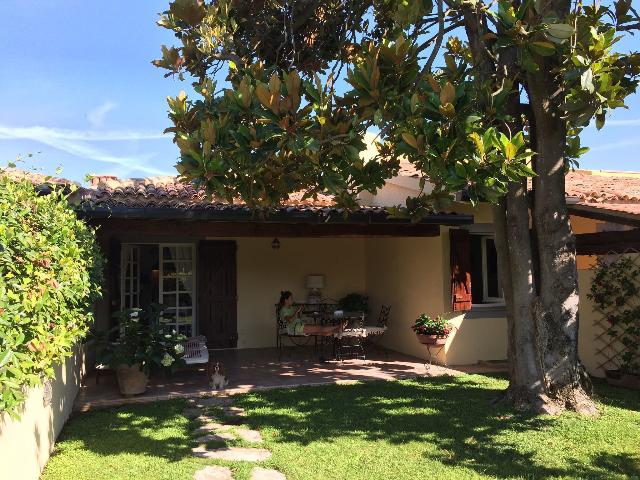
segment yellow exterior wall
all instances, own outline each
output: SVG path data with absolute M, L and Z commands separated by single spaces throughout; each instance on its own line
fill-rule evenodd
M 274 305 L 279 301 L 280 290 L 291 290 L 296 301 L 305 302 L 307 297 L 306 278 L 308 274 L 325 274 L 326 288 L 322 291 L 323 297 L 338 299 L 351 292 L 365 293 L 365 265 L 364 238 L 280 238 L 281 246 L 278 250 L 271 249 L 271 238 L 238 238 L 237 243 L 238 331 L 238 348 L 254 348 L 275 346 L 276 339 L 275 334 L 276 322 Z
M 426 357 L 426 349 L 417 340 L 411 328 L 415 318 L 423 312 L 433 315 L 443 312 L 444 306 L 444 297 L 442 237 L 430 237 L 428 238 L 391 238 L 367 239 L 365 245 L 367 262 L 366 273 L 366 289 L 370 298 L 371 314 L 375 318 L 379 311 L 381 305 L 391 305 L 388 330 L 383 339 L 383 345 L 396 351 L 422 358 Z
M 64 364 L 55 367 L 55 379 L 51 381 L 52 389 L 51 403 L 45 407 L 43 400 L 43 387 L 32 388 L 28 390 L 26 400 L 23 406 L 20 420 L 11 419 L 6 413 L 0 413 L 0 473 L 0 477 L 15 480 L 37 480 L 53 449 L 55 440 L 71 412 L 74 400 L 79 389 L 81 376 L 84 372 L 84 352 L 79 347 L 75 355 L 67 359 Z
M 456 328 L 435 361 L 442 364 L 453 365 L 472 364 L 482 360 L 501 360 L 506 358 L 506 320 L 502 318 L 466 318 L 462 315 L 451 313 L 449 274 L 449 250 L 448 229 L 444 229 L 440 237 L 422 238 L 367 239 L 366 243 L 367 261 L 367 293 L 370 297 L 373 316 L 377 315 L 382 304 L 392 305 L 388 330 L 383 339 L 383 345 L 394 350 L 421 358 L 427 358 L 427 349 L 418 342 L 411 328 L 415 319 L 422 313 L 432 315 L 445 314 Z

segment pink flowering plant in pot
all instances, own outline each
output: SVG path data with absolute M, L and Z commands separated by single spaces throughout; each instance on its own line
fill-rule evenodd
M 422 313 L 415 321 L 412 327 L 419 341 L 425 344 L 444 344 L 452 329 L 451 324 L 445 318 L 440 315 L 433 317 Z

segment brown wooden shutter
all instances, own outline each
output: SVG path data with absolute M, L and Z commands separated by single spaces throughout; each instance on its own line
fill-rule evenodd
M 472 303 L 471 276 L 470 238 L 468 230 L 456 229 L 450 230 L 450 256 L 451 278 L 452 311 L 463 311 L 471 309 Z

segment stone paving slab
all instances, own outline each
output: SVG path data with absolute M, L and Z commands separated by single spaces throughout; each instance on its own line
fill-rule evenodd
M 189 405 L 201 408 L 210 407 L 224 407 L 232 405 L 233 399 L 228 396 L 216 396 L 214 397 L 204 397 L 192 399 L 187 400 Z
M 259 467 L 254 467 L 253 471 L 252 469 L 250 480 L 286 480 L 286 476 L 280 472 L 270 469 L 266 469 Z
M 253 448 L 231 447 L 227 447 L 209 450 L 201 446 L 192 449 L 193 455 L 199 458 L 216 459 L 230 461 L 245 461 L 250 462 L 263 461 L 271 457 L 271 452 L 265 449 Z
M 216 422 L 209 422 L 202 425 L 193 431 L 193 435 L 201 435 L 210 433 L 216 431 L 228 431 L 234 428 L 230 425 L 221 424 Z
M 259 443 L 263 442 L 262 436 L 259 431 L 243 428 L 236 428 L 235 431 L 238 436 L 243 440 L 249 442 L 255 443 Z
M 198 417 L 202 415 L 202 410 L 199 408 L 185 408 L 182 413 L 185 417 L 193 419 Z
M 206 466 L 206 467 L 196 472 L 193 477 L 194 480 L 233 480 L 232 472 L 228 467 L 216 466 Z
M 194 439 L 194 442 L 200 443 L 204 443 L 216 441 L 221 442 L 236 440 L 238 438 L 234 434 L 221 432 L 217 434 L 208 434 Z

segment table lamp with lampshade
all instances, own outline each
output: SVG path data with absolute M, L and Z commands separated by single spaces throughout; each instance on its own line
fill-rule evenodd
M 325 286 L 325 276 L 317 274 L 312 274 L 307 276 L 306 287 L 309 289 L 307 301 L 310 304 L 316 304 L 321 303 L 322 299 L 322 295 L 321 291 Z

